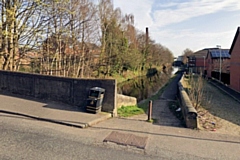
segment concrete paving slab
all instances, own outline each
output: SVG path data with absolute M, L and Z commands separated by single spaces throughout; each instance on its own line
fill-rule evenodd
M 133 146 L 139 148 L 144 149 L 147 143 L 147 141 L 148 137 L 144 137 L 135 135 L 133 134 L 127 133 L 123 133 L 115 131 L 112 131 L 109 136 L 107 136 L 104 140 L 104 142 L 112 142 L 117 144 Z

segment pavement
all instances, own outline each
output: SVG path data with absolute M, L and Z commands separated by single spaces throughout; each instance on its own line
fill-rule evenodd
M 95 124 L 108 119 L 111 118 L 111 114 L 109 113 L 102 112 L 98 114 L 86 113 L 83 109 L 76 107 L 70 106 L 66 104 L 55 102 L 49 101 L 45 101 L 28 97 L 10 94 L 0 94 L 0 113 L 4 113 L 22 116 L 39 120 L 44 121 L 75 127 L 80 128 L 86 128 L 91 126 Z

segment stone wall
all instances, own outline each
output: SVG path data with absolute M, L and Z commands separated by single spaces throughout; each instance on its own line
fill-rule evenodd
M 198 128 L 198 125 L 197 112 L 193 106 L 191 100 L 190 100 L 188 95 L 184 89 L 182 83 L 182 78 L 178 84 L 178 96 L 179 102 L 180 100 L 182 114 L 184 118 L 185 123 L 187 128 Z
M 116 95 L 117 91 L 116 86 L 116 80 L 112 79 L 83 79 L 71 78 L 59 77 L 43 75 L 23 73 L 18 72 L 0 71 L 0 92 L 4 92 L 6 91 L 11 93 L 29 96 L 37 98 L 58 101 L 72 105 L 82 107 L 86 107 L 86 101 L 90 88 L 95 87 L 100 87 L 105 89 L 105 95 L 103 100 L 102 111 L 107 112 L 113 113 L 113 115 L 117 115 L 116 104 Z
M 122 106 L 132 106 L 137 105 L 137 99 L 135 97 L 125 96 L 126 95 L 117 94 L 117 105 L 116 103 L 117 108 L 120 108 Z

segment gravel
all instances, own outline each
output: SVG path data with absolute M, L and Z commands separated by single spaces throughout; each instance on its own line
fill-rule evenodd
M 240 136 L 240 119 L 239 115 L 240 111 L 240 103 L 235 100 L 231 97 L 222 91 L 212 85 L 208 83 L 207 82 L 204 86 L 204 94 L 202 108 L 201 107 L 198 111 L 199 119 L 199 124 L 203 130 L 218 132 L 218 133 L 236 135 Z

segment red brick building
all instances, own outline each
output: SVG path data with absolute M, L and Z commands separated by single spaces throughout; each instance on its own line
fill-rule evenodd
M 188 58 L 188 63 L 189 71 L 195 73 L 201 73 L 205 75 L 210 78 L 214 78 L 219 80 L 226 84 L 230 84 L 230 58 L 229 49 L 211 48 L 205 48 L 207 49 L 200 50 L 194 53 L 190 56 Z M 220 59 L 221 57 L 221 61 L 220 63 Z M 220 68 L 221 65 L 221 70 Z M 220 73 L 221 71 L 221 75 Z
M 204 49 L 193 53 L 192 55 L 188 56 L 188 67 L 190 72 L 197 73 L 202 73 L 202 74 L 206 73 L 206 71 L 207 65 L 208 65 L 206 60 L 205 59 L 207 55 L 208 51 L 207 49 Z
M 230 62 L 230 87 L 236 91 L 240 92 L 240 38 L 239 34 L 240 30 L 240 27 L 238 27 L 233 41 L 230 50 L 231 59 Z
M 224 83 L 229 84 L 230 82 L 230 58 L 229 49 L 213 48 L 211 49 L 209 49 L 208 52 L 206 59 L 207 63 L 208 63 L 207 70 L 207 77 L 209 77 L 217 79 L 224 82 Z M 221 63 L 220 61 L 221 59 Z

